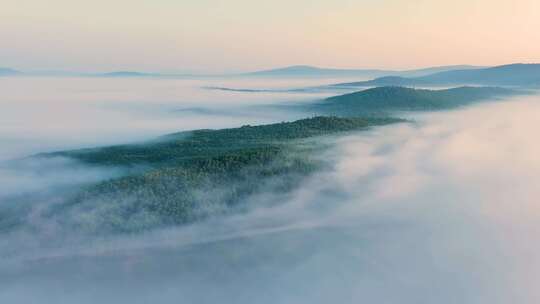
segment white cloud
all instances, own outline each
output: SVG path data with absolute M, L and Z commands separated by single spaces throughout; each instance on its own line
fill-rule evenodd
M 256 208 L 246 213 L 152 233 L 100 240 L 85 240 L 79 245 L 21 254 L 25 266 L 2 265 L 7 275 L 0 279 L 0 290 L 10 302 L 38 299 L 45 294 L 52 303 L 129 302 L 133 303 L 164 302 L 214 303 L 221 301 L 236 303 L 479 303 L 537 303 L 540 297 L 536 284 L 540 279 L 540 246 L 536 240 L 539 224 L 540 145 L 536 139 L 540 109 L 536 97 L 511 102 L 487 104 L 451 112 L 417 115 L 419 123 L 384 127 L 333 140 L 336 146 L 320 157 L 335 165 L 330 169 L 315 175 L 290 196 L 263 193 L 253 201 L 282 200 L 278 206 Z M 81 274 L 73 280 L 72 272 Z

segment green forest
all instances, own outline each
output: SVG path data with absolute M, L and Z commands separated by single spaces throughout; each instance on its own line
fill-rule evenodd
M 197 130 L 170 134 L 142 143 L 57 152 L 39 155 L 39 157 L 66 157 L 93 166 L 108 168 L 120 168 L 124 172 L 123 176 L 86 186 L 49 210 L 47 214 L 58 222 L 92 233 L 108 233 L 113 232 L 128 233 L 173 225 L 189 223 L 211 216 L 235 212 L 251 207 L 247 202 L 258 201 L 265 204 L 279 203 L 279 195 L 286 195 L 308 176 L 323 166 L 324 162 L 318 155 L 324 151 L 323 136 L 366 129 L 370 127 L 402 122 L 406 120 L 392 117 L 393 110 L 437 110 L 465 105 L 473 102 L 515 93 L 509 89 L 464 87 L 445 90 L 419 90 L 400 87 L 381 87 L 330 98 L 309 106 L 311 111 L 331 116 L 316 116 L 292 122 L 214 130 Z M 272 194 L 262 198 L 263 193 Z
M 481 101 L 495 99 L 523 93 L 523 92 L 505 88 L 495 87 L 461 87 L 439 90 L 417 89 L 402 87 L 387 86 L 385 87 L 378 87 L 357 92 L 328 98 L 312 106 L 313 110 L 318 112 L 339 115 L 388 115 L 390 111 L 430 111 L 445 110 L 467 105 Z
M 132 232 L 170 225 L 189 223 L 212 215 L 223 214 L 249 207 L 245 203 L 250 196 L 263 192 L 285 194 L 323 164 L 312 155 L 321 145 L 310 142 L 310 138 L 404 121 L 396 118 L 360 118 L 314 117 L 291 122 L 217 130 L 200 130 L 170 134 L 146 143 L 60 152 L 44 155 L 48 157 L 70 157 L 89 164 L 109 167 L 116 166 L 128 168 L 129 173 L 125 176 L 90 185 L 50 211 L 50 216 L 57 217 L 60 222 L 68 220 L 73 222 L 65 223 L 93 233 Z M 67 212 L 73 216 L 63 216 Z

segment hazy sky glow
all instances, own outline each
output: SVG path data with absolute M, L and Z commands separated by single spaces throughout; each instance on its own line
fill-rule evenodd
M 199 71 L 208 72 L 241 71 L 295 64 L 306 64 L 331 67 L 358 67 L 403 68 L 433 65 L 462 64 L 494 65 L 515 62 L 540 62 L 540 0 L 282 0 L 264 1 L 242 0 L 98 0 L 91 1 L 71 0 L 0 0 L 0 65 L 23 69 L 58 69 L 100 71 L 123 69 L 159 71 Z

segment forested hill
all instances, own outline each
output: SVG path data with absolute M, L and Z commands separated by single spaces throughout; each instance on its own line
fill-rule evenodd
M 518 93 L 518 91 L 503 88 L 493 87 L 463 87 L 440 90 L 414 89 L 409 88 L 388 86 L 390 87 L 379 87 L 343 95 L 328 98 L 321 102 L 314 105 L 314 110 L 319 112 L 332 113 L 344 115 L 357 115 L 362 114 L 385 113 L 389 111 L 405 111 L 438 110 L 448 109 L 469 104 L 483 100 L 510 96 Z
M 322 164 L 313 157 L 318 145 L 297 143 L 310 137 L 364 129 L 368 127 L 404 121 L 391 118 L 357 118 L 315 117 L 297 121 L 258 126 L 244 126 L 239 128 L 216 130 L 199 130 L 168 135 L 148 143 L 52 153 L 41 157 L 69 157 L 92 165 L 123 167 L 138 167 L 125 176 L 86 187 L 62 203 L 54 206 L 45 212 L 62 226 L 90 233 L 127 233 L 192 222 L 209 216 L 228 213 L 248 206 L 247 202 L 259 201 L 259 199 L 247 199 L 258 194 L 271 195 L 285 195 L 297 186 L 307 176 Z M 278 197 L 271 202 L 280 202 Z
M 199 130 L 170 134 L 145 143 L 58 152 L 42 155 L 40 157 L 65 157 L 75 159 L 83 163 L 105 167 L 126 168 L 124 176 L 86 186 L 45 212 L 57 222 L 71 229 L 93 233 L 125 233 L 193 222 L 207 217 L 232 212 L 260 201 L 261 193 L 267 201 L 278 202 L 284 199 L 279 195 L 286 195 L 323 164 L 322 158 L 314 158 L 321 146 L 305 139 L 314 137 L 356 130 L 403 121 L 389 116 L 392 110 L 433 110 L 450 108 L 480 100 L 515 94 L 512 90 L 497 88 L 480 88 L 466 87 L 444 90 L 418 90 L 400 87 L 382 87 L 330 98 L 312 106 L 318 113 L 338 114 L 343 116 L 320 116 L 289 122 L 216 130 Z
M 299 139 L 345 131 L 350 131 L 377 125 L 381 125 L 396 122 L 401 120 L 393 118 L 350 118 L 328 117 L 319 116 L 291 122 L 285 122 L 266 125 L 252 126 L 248 125 L 237 128 L 214 130 L 198 130 L 167 135 L 147 143 L 113 146 L 94 149 L 86 149 L 51 153 L 46 156 L 64 156 L 74 158 L 84 162 L 101 165 L 167 165 L 187 162 L 187 161 L 220 155 L 231 152 L 255 148 L 264 148 L 270 145 L 281 144 L 294 139 Z

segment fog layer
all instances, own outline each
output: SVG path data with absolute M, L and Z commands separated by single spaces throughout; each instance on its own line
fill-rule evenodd
M 278 206 L 254 209 L 248 213 L 152 233 L 107 239 L 90 239 L 77 246 L 61 246 L 12 255 L 0 262 L 0 297 L 8 303 L 150 303 L 480 303 L 538 303 L 540 296 L 536 284 L 540 279 L 540 247 L 535 240 L 539 225 L 540 145 L 535 137 L 540 115 L 540 98 L 532 98 L 487 104 L 451 112 L 413 116 L 419 122 L 381 128 L 330 140 L 334 147 L 320 157 L 333 164 L 331 168 L 312 177 L 291 195 L 281 196 L 265 193 L 253 198 L 253 202 L 277 199 L 283 201 Z M 1 244 L 7 246 L 33 241 L 23 239 Z
M 306 80 L 284 80 L 280 79 L 254 80 L 223 78 L 197 79 L 79 78 L 15 78 L 0 78 L 0 146 L 0 161 L 39 152 L 131 142 L 152 138 L 167 133 L 193 129 L 235 127 L 244 124 L 259 124 L 304 118 L 301 113 L 284 112 L 267 106 L 279 104 L 287 104 L 313 100 L 332 93 L 269 93 L 261 92 L 254 94 L 208 90 L 210 86 L 238 86 L 252 88 L 263 86 L 275 89 L 284 89 L 325 84 L 335 81 L 330 79 Z

